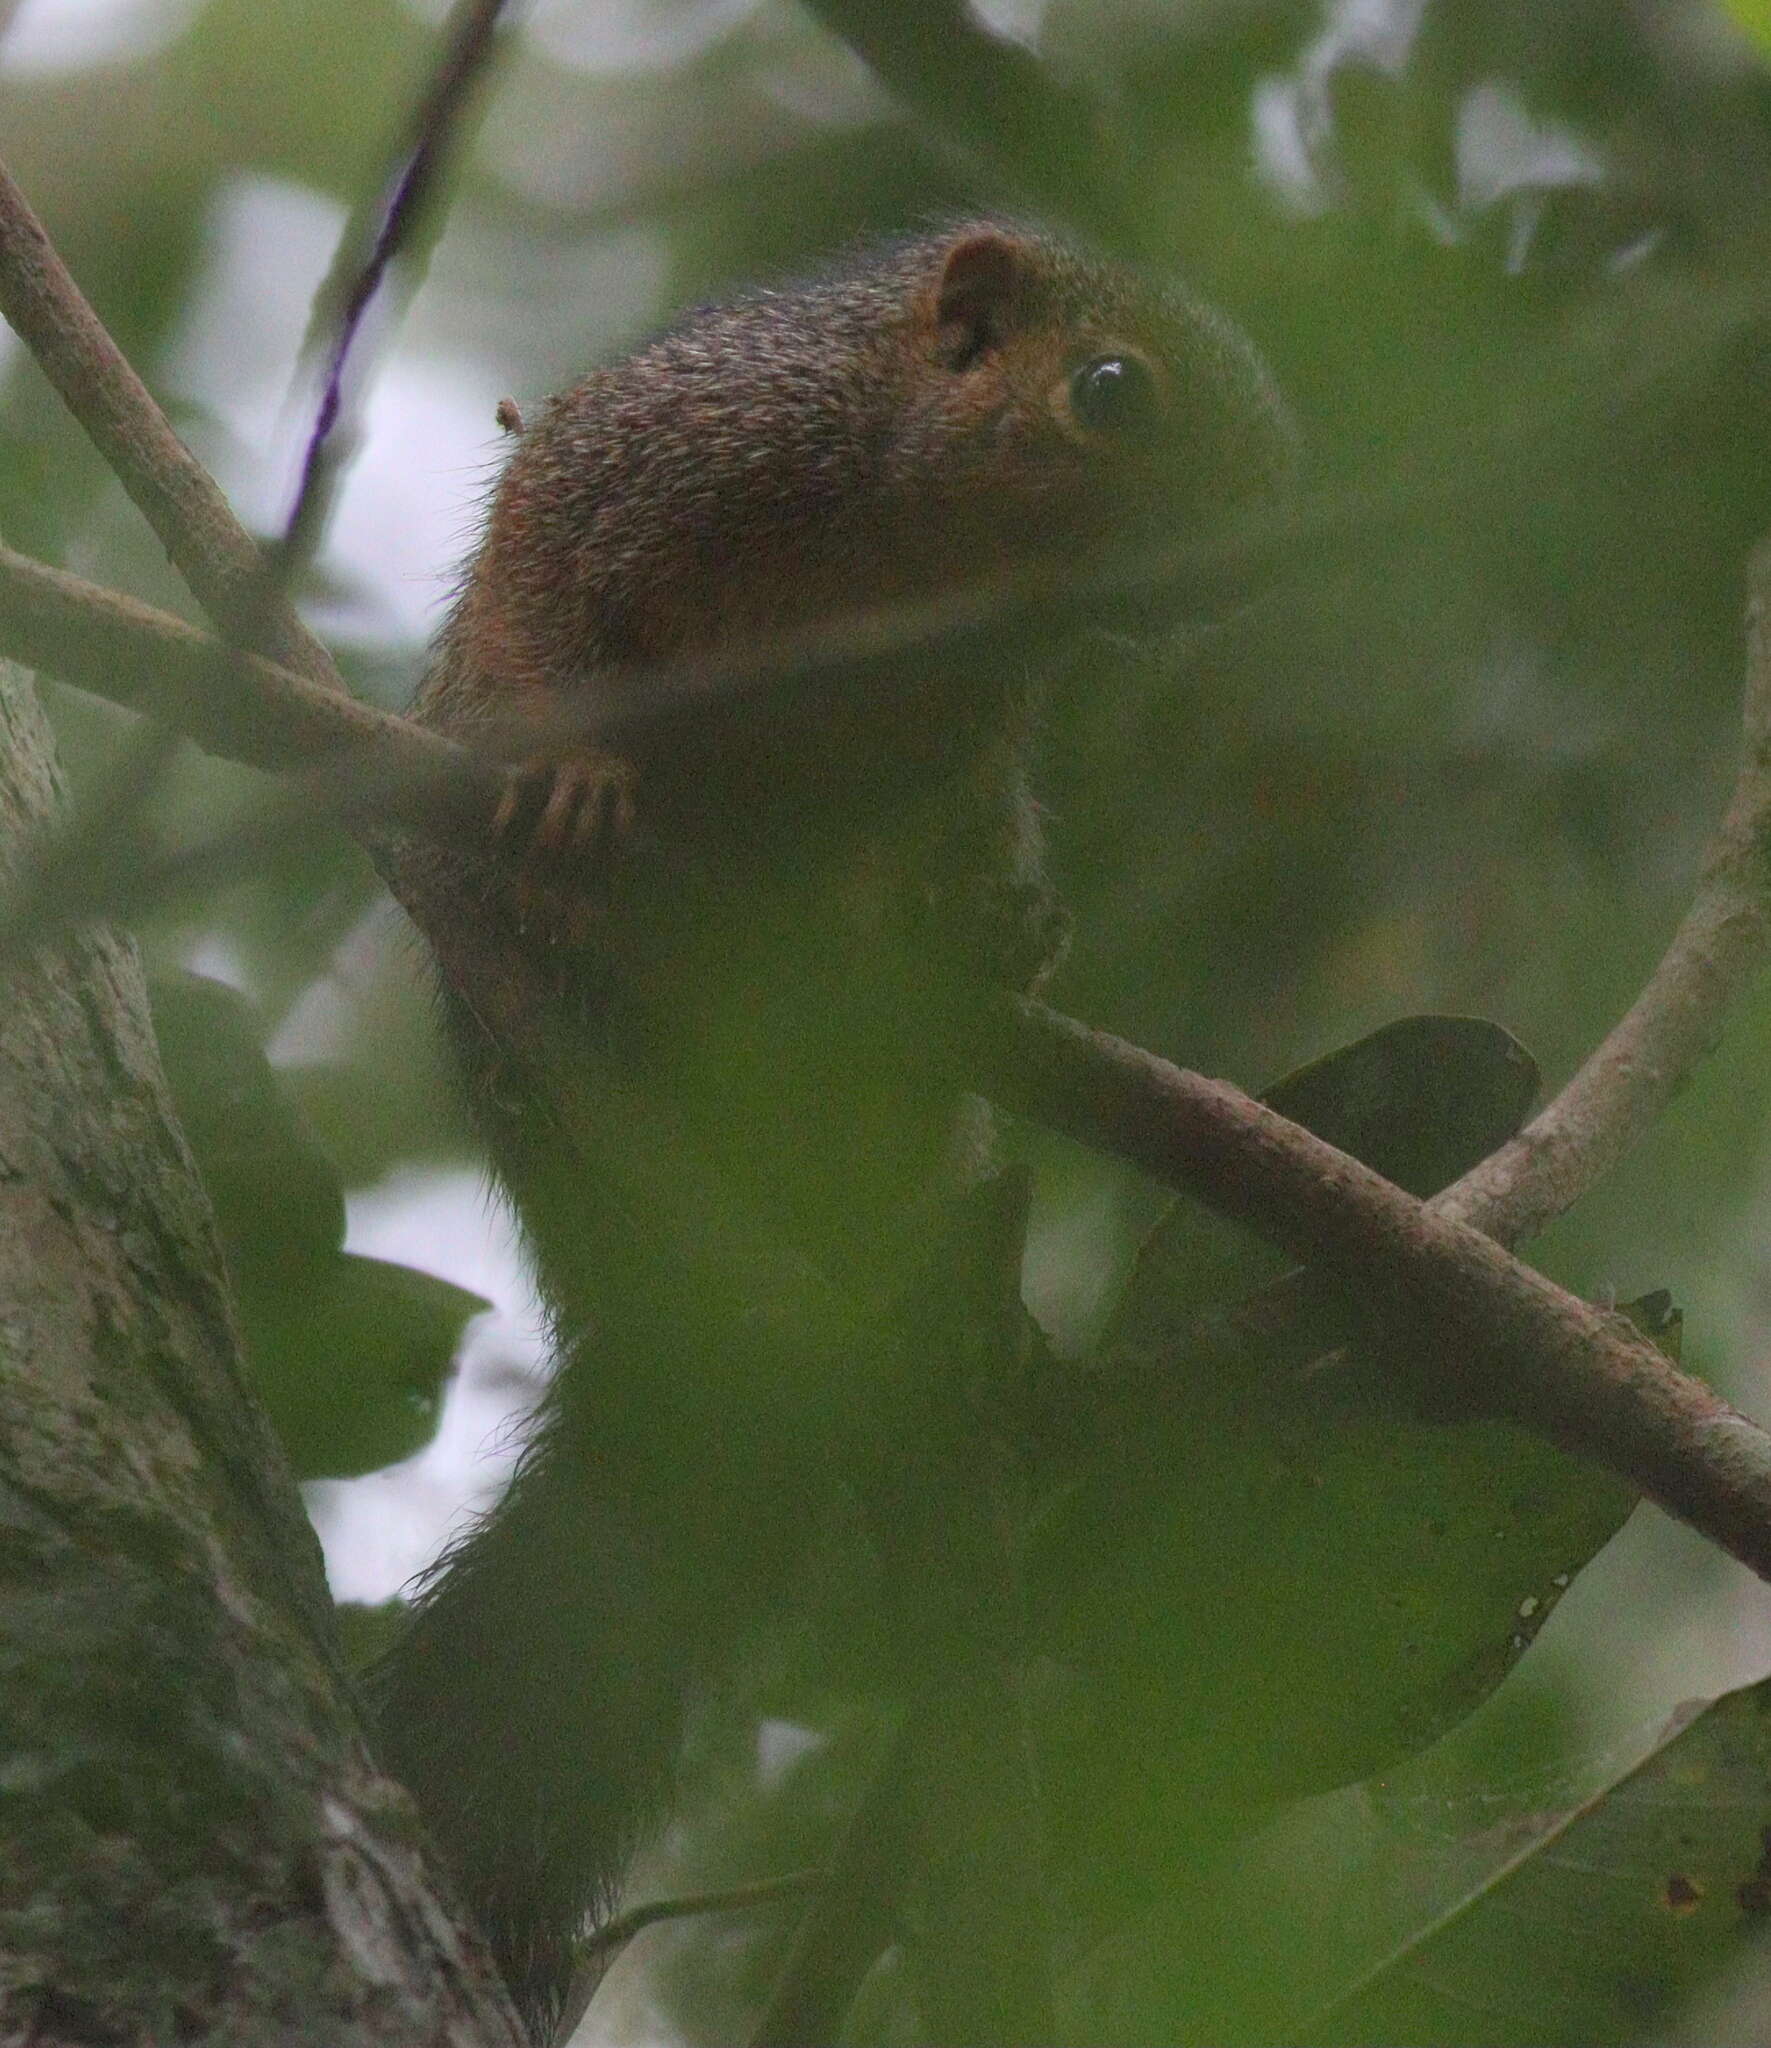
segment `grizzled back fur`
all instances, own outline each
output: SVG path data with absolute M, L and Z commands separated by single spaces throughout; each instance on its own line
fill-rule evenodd
M 982 221 L 871 252 L 850 270 L 699 310 L 552 400 L 523 434 L 495 494 L 485 539 L 446 639 L 466 670 L 495 679 L 509 711 L 534 692 L 594 688 L 595 672 L 741 648 L 747 641 L 1048 560 L 1086 559 L 1158 536 L 1180 540 L 1275 490 L 1293 462 L 1290 428 L 1261 362 L 1232 323 L 1175 289 L 1024 230 Z M 1151 414 L 1123 435 L 1091 430 L 1075 417 L 1066 382 L 1079 364 L 1126 351 L 1153 370 Z M 424 708 L 444 725 L 469 708 L 445 701 Z

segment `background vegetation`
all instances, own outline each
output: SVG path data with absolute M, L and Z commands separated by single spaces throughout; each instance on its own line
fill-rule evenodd
M 1301 418 L 1316 483 L 1367 492 L 1366 515 L 1236 622 L 1199 635 L 1101 638 L 1058 681 L 1039 779 L 1077 939 L 1053 1000 L 1072 1012 L 1251 1088 L 1395 1015 L 1435 1009 L 1497 1018 L 1559 1079 L 1631 998 L 1682 906 L 1737 749 L 1743 557 L 1767 521 L 1763 264 L 1771 201 L 1771 76 L 1722 15 L 1701 4 L 1148 4 L 1119 0 L 1003 0 L 982 12 L 1101 104 L 1139 169 L 1122 239 L 1232 309 L 1267 351 Z M 888 92 L 813 15 L 781 0 L 547 0 L 510 43 L 432 247 L 398 279 L 405 312 L 358 397 L 355 458 L 304 607 L 367 696 L 404 702 L 497 457 L 496 400 L 531 401 L 688 303 L 876 232 L 1027 195 Z M 364 861 L 338 834 L 317 833 L 246 884 L 155 908 L 139 929 L 154 966 L 213 975 L 245 993 L 283 1091 L 267 1104 L 202 992 L 167 998 L 166 1051 L 231 1238 L 261 1373 L 316 1475 L 310 1498 L 341 1595 L 388 1596 L 509 1459 L 501 1416 L 532 1398 L 539 1347 L 507 1231 L 482 1203 L 473 1147 L 436 1057 L 422 976 Z M 381 174 L 394 110 L 422 76 L 440 9 L 399 0 L 22 0 L 0 40 L 0 123 L 9 159 L 103 317 L 255 525 L 277 524 L 289 489 L 301 338 L 341 227 Z M 1145 1919 L 1077 1962 L 1093 2011 L 1129 2038 L 1177 2037 L 1173 1987 L 1148 1962 L 1190 1939 L 1189 2039 L 1401 2039 L 1396 2007 L 1335 2006 L 1368 1969 L 1491 1882 L 1531 1817 L 1606 1784 L 1652 1746 L 1674 1706 L 1771 1669 L 1771 1609 L 1755 1580 L 1648 1510 L 1580 1578 L 1501 1690 L 1457 1731 L 1380 1781 L 1318 1795 L 1228 1848 L 1208 1940 L 1189 1888 L 1184 1928 Z M 1651 1140 L 1531 1256 L 1592 1298 L 1669 1288 L 1685 1313 L 1685 1361 L 1759 1415 L 1771 1332 L 1771 996 L 1760 998 Z M 795 1866 L 850 1787 L 845 1709 L 759 1670 L 752 1720 L 709 1730 L 694 1812 L 638 1876 L 647 1891 Z M 172 574 L 22 355 L 0 338 L 0 531 L 13 546 L 180 609 Z M 1063 1344 L 1087 1340 L 1156 1207 L 1146 1186 L 1097 1157 L 1023 1133 L 1040 1181 L 1028 1296 Z M 724 2039 L 775 1951 L 770 1926 L 637 1945 L 592 2022 L 612 2037 Z M 1537 1905 L 1564 1945 L 1420 1966 L 1442 2006 L 1409 2008 L 1409 2040 L 1599 2039 L 1530 2029 L 1599 1911 L 1592 1891 Z M 337 1187 L 349 1191 L 350 1245 L 489 1297 L 428 1448 L 429 1396 L 473 1302 L 334 1260 Z M 263 802 L 255 778 L 189 755 L 154 822 L 172 840 Z M 101 804 L 117 715 L 54 693 L 77 800 Z M 1634 1873 L 1669 1919 L 1683 1910 L 1633 1837 L 1591 1853 L 1601 1893 Z M 1038 158 L 1043 192 L 1086 216 L 1093 168 L 1056 141 Z M 1751 1764 L 1717 1797 L 1771 1804 Z

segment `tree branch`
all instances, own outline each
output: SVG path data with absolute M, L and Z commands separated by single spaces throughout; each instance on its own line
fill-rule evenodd
M 1771 1578 L 1771 1438 L 1695 1379 L 1678 1371 L 1623 1318 L 1570 1295 L 1469 1225 L 1445 1219 L 1349 1157 L 1229 1086 L 1172 1066 L 1146 1051 L 1029 1003 L 1002 1003 L 983 1061 L 982 1086 L 999 1103 L 1131 1161 L 1334 1277 L 1383 1336 L 1385 1358 L 1414 1358 L 1452 1402 L 1501 1413 L 1614 1470 L 1766 1578 Z
M 1450 1391 L 1476 1397 L 1615 1470 L 1739 1557 L 1771 1576 L 1771 1439 L 1623 1326 L 1524 1267 L 1462 1217 L 1439 1214 L 1234 1090 L 1033 1006 L 1002 1012 L 980 1081 L 994 1099 L 1116 1154 L 1251 1227 L 1350 1286 L 1396 1344 L 1440 1366 L 1448 1330 L 1469 1347 L 1471 1382 Z M 206 743 L 269 768 L 345 761 L 367 741 L 390 767 L 388 810 L 438 838 L 478 837 L 489 821 L 497 769 L 403 720 L 335 696 L 257 661 L 229 671 L 228 680 L 247 677 L 265 727 L 216 683 L 203 658 L 216 644 L 164 615 L 0 551 L 0 648 L 124 701 L 148 702 Z M 1689 929 L 1749 930 L 1744 905 L 1723 916 L 1723 898 L 1754 883 L 1754 858 L 1711 863 L 1692 914 L 1664 964 L 1651 1010 L 1684 1019 L 1694 999 L 1685 977 L 1705 988 L 1716 978 Z M 401 787 L 408 752 L 414 771 L 467 791 L 456 814 Z M 1589 1173 L 1616 1158 L 1640 1126 L 1604 1133 L 1593 1125 L 1583 1153 Z M 1270 1289 L 1256 1325 L 1282 1331 L 1306 1281 Z M 1516 1158 L 1501 1196 L 1527 1209 L 1534 1203 L 1531 1157 Z M 1764 791 L 1732 805 L 1722 837 L 1736 835 L 1746 814 L 1763 821 Z M 1695 1058 L 1720 1027 L 1720 1001 L 1685 1049 Z M 1642 1114 L 1640 1094 L 1610 1098 L 1605 1115 Z M 1673 1046 L 1662 1045 L 1656 1086 L 1670 1093 Z M 1765 747 L 1755 740 L 1747 772 L 1763 774 Z M 1762 687 L 1763 645 L 1755 653 L 1755 705 Z M 144 655 L 145 687 L 129 670 Z M 1573 1200 L 1565 1170 L 1557 1194 Z
M 215 755 L 276 773 L 309 776 L 369 833 L 380 821 L 453 838 L 488 834 L 503 778 L 496 764 L 453 741 L 257 656 L 240 654 L 171 615 L 0 547 L 0 654 L 163 721 Z
M 1771 598 L 1771 540 L 1756 548 L 1748 566 L 1747 649 L 1742 758 L 1729 805 L 1706 846 L 1696 895 L 1656 969 L 1629 1010 L 1558 1095 L 1521 1133 L 1434 1200 L 1434 1212 L 1511 1245 L 1534 1236 L 1606 1173 L 1663 1112 L 1698 1063 L 1719 1041 L 1727 1014 L 1771 958 Z
M 81 293 L 15 181 L 0 164 L 0 313 L 30 348 L 39 365 L 166 548 L 169 557 L 222 633 L 315 680 L 343 689 L 330 655 L 308 631 L 285 596 L 266 585 L 264 553 L 239 522 L 215 481 L 182 442 Z
M 955 139 L 964 151 L 998 171 L 1054 218 L 1084 219 L 1098 228 L 1116 222 L 1123 199 L 1118 142 L 1100 109 L 1087 95 L 1057 82 L 1031 50 L 990 30 L 959 0 L 904 0 L 885 8 L 871 0 L 808 0 L 811 13 L 854 51 L 939 142 Z

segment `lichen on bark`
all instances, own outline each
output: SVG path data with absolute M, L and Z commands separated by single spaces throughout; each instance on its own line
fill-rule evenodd
M 246 1384 L 214 1226 L 160 1076 L 135 949 L 114 933 L 94 928 L 6 963 L 0 1039 L 0 2037 L 43 2043 L 513 2043 L 518 2035 L 482 1952 L 430 1887 L 409 1808 L 369 1760 L 335 1649 L 319 1556 L 283 1459 Z M 0 885 L 15 881 L 61 795 L 43 717 L 26 678 L 0 665 Z

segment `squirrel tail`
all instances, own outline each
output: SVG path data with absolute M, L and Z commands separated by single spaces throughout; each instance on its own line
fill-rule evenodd
M 631 1854 L 668 1807 L 689 1704 L 760 1606 L 759 1580 L 777 1584 L 791 1562 L 791 1521 L 767 1475 L 737 1473 L 722 1447 L 686 1447 L 676 1431 L 662 1444 L 605 1416 L 594 1433 L 555 1397 L 497 1510 L 482 1517 L 427 1573 L 404 1633 L 370 1677 L 381 1759 L 414 1795 L 535 2037 L 547 2039 L 569 1989 L 577 1940 L 590 1921 L 611 1911 Z

